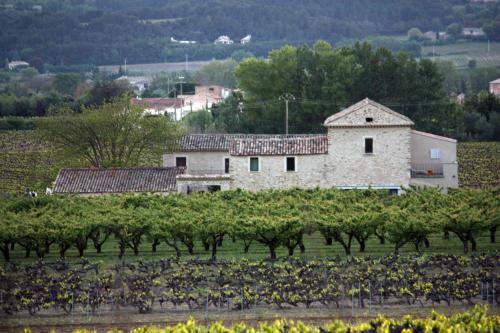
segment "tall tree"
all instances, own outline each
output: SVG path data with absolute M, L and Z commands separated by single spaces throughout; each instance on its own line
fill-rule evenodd
M 127 97 L 122 97 L 97 107 L 84 107 L 81 114 L 76 113 L 66 109 L 56 110 L 52 116 L 39 119 L 37 123 L 37 129 L 44 139 L 52 143 L 67 155 L 80 157 L 94 167 L 114 167 L 137 166 L 146 155 L 151 154 L 159 156 L 180 134 L 179 126 L 167 117 L 161 117 L 145 116 L 140 108 L 132 105 Z

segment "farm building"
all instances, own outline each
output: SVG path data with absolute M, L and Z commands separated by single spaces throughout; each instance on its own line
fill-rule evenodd
M 119 168 L 97 169 L 80 168 L 78 169 L 61 169 L 55 182 L 54 193 L 89 195 L 111 194 L 122 193 L 134 193 L 143 192 L 163 194 L 171 192 L 176 190 L 176 174 L 180 171 L 176 168 Z
M 424 186 L 438 186 L 443 188 L 458 187 L 458 167 L 456 155 L 456 140 L 411 129 L 414 123 L 407 117 L 369 99 L 365 99 L 329 117 L 324 123 L 328 133 L 321 135 L 299 135 L 198 134 L 181 137 L 174 151 L 163 155 L 163 168 L 180 171 L 175 173 L 175 187 L 171 190 L 181 192 L 228 190 L 241 188 L 254 191 L 263 189 L 306 188 L 325 188 L 360 189 L 367 188 L 384 189 L 396 193 L 413 184 Z M 58 181 L 63 178 L 57 177 L 55 192 L 59 192 Z
M 144 112 L 153 115 L 167 115 L 172 117 L 172 119 L 177 120 L 181 118 L 181 111 L 185 101 L 181 98 L 132 98 L 132 104 L 136 105 L 144 109 Z
M 496 79 L 496 80 L 489 82 L 489 92 L 497 96 L 500 96 L 500 79 Z

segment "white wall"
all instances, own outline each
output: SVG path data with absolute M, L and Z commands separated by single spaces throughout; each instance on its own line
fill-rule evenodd
M 224 171 L 224 158 L 229 156 L 229 152 L 188 152 L 184 153 L 180 152 L 179 153 L 167 154 L 163 155 L 163 167 L 171 167 L 175 166 L 176 157 L 187 156 L 187 172 L 208 171 L 212 173 Z

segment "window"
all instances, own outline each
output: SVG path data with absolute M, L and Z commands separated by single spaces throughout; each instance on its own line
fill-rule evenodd
M 229 172 L 230 160 L 229 158 L 225 158 L 224 161 L 224 171 L 227 175 Z
M 399 189 L 389 189 L 389 195 L 398 195 L 399 191 Z
M 176 167 L 185 167 L 183 168 L 187 167 L 187 158 L 185 157 L 176 157 Z
M 259 158 L 257 157 L 250 157 L 249 162 L 249 171 L 252 172 L 258 172 L 260 171 Z
M 365 118 L 365 119 L 367 123 L 372 123 L 373 122 L 373 118 L 372 117 L 369 117 Z
M 365 138 L 364 141 L 364 146 L 365 154 L 373 154 L 373 138 Z
M 440 159 L 441 152 L 439 148 L 432 148 L 430 151 L 430 158 L 433 159 Z
M 295 172 L 296 170 L 296 158 L 294 157 L 286 157 L 285 162 L 285 168 L 286 172 Z

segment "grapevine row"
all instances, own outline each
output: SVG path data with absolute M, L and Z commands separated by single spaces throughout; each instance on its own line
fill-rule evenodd
M 27 313 L 32 315 L 41 311 L 50 311 L 63 313 L 109 311 L 121 308 L 134 308 L 140 313 L 147 313 L 155 309 L 216 309 L 237 310 L 259 306 L 280 308 L 293 306 L 302 308 L 334 306 L 339 307 L 389 307 L 403 304 L 421 306 L 433 306 L 437 304 L 476 304 L 481 303 L 500 304 L 500 257 L 496 255 L 485 255 L 466 257 L 447 255 L 401 257 L 392 255 L 376 259 L 370 257 L 311 261 L 292 259 L 253 262 L 243 261 L 205 261 L 199 260 L 179 261 L 170 259 L 148 262 L 123 263 L 110 267 L 102 267 L 84 260 L 72 266 L 62 260 L 50 265 L 41 261 L 32 264 L 19 266 L 11 264 L 0 270 L 0 307 L 6 314 Z

